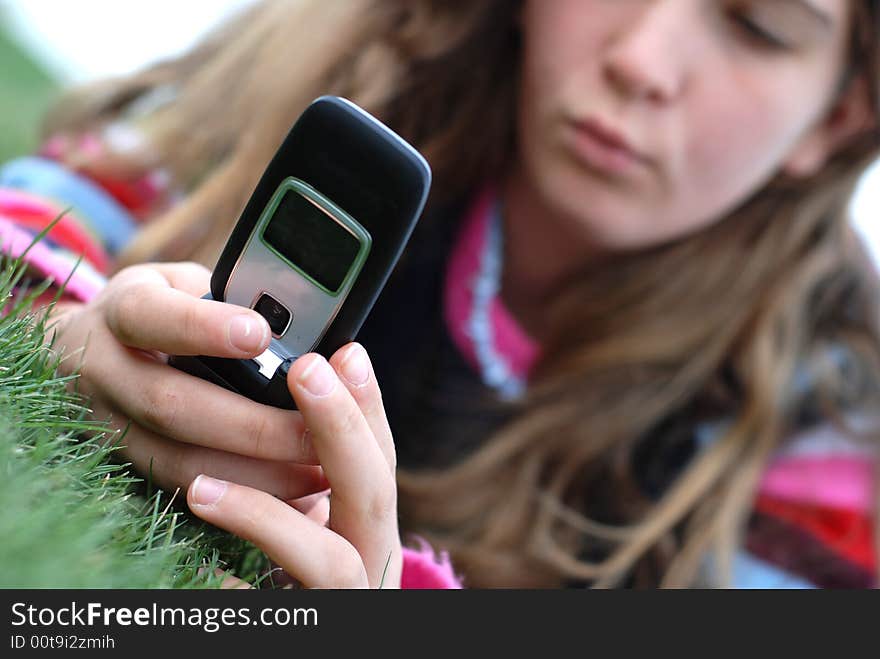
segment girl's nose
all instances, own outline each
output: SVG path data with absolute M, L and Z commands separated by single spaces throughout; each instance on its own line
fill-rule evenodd
M 687 84 L 693 62 L 688 61 L 687 51 L 693 48 L 683 42 L 694 37 L 684 26 L 695 25 L 698 20 L 689 1 L 681 0 L 650 0 L 633 4 L 632 20 L 623 21 L 619 30 L 609 42 L 603 56 L 603 74 L 614 90 L 627 100 L 645 100 L 657 104 L 668 104 L 680 95 Z

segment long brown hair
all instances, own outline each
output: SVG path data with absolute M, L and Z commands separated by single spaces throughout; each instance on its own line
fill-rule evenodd
M 805 410 L 839 424 L 877 403 L 880 360 L 877 287 L 873 269 L 847 221 L 847 205 L 859 177 L 880 152 L 880 136 L 875 125 L 851 141 L 812 179 L 797 183 L 780 176 L 722 221 L 690 238 L 622 257 L 583 273 L 549 305 L 552 334 L 527 399 L 515 419 L 459 464 L 437 472 L 399 473 L 403 525 L 449 550 L 471 586 L 551 586 L 581 579 L 595 585 L 700 583 L 701 562 L 710 550 L 724 568 L 743 537 L 758 479 L 771 454 L 798 428 Z M 497 172 L 512 157 L 515 90 L 519 57 L 515 0 L 348 0 L 336 3 L 274 0 L 253 8 L 184 57 L 128 78 L 83 89 L 49 118 L 48 130 L 73 130 L 112 118 L 150 90 L 170 89 L 176 100 L 155 112 L 150 129 L 156 157 L 193 191 L 183 203 L 145 228 L 120 264 L 153 259 L 194 259 L 211 266 L 253 185 L 292 121 L 312 98 L 325 92 L 347 96 L 382 118 L 424 152 L 436 173 L 431 205 L 447 203 Z M 633 454 L 646 439 L 673 444 L 699 424 L 721 420 L 716 440 L 681 469 L 655 501 L 639 490 L 632 472 Z M 868 82 L 875 111 L 880 104 L 880 37 L 878 0 L 858 0 L 849 77 Z M 828 359 L 844 348 L 845 359 Z

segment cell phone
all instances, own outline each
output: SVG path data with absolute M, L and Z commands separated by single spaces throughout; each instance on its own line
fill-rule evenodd
M 371 115 L 348 100 L 325 95 L 312 102 L 295 123 L 262 176 L 230 236 L 212 274 L 210 294 L 205 297 L 254 309 L 267 319 L 273 335 L 268 349 L 253 361 L 200 356 L 172 356 L 169 363 L 179 369 L 208 380 L 262 403 L 288 409 L 296 409 L 285 382 L 290 366 L 302 353 L 317 352 L 327 357 L 354 338 L 369 313 L 400 256 L 424 208 L 431 184 L 431 170 L 425 159 L 411 145 Z

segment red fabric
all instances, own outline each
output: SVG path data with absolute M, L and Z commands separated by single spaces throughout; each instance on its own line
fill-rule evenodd
M 872 523 L 867 515 L 855 511 L 831 508 L 779 500 L 768 496 L 760 496 L 757 501 L 756 510 L 789 523 L 807 532 L 856 565 L 870 571 L 876 571 L 876 562 Z
M 164 192 L 151 171 L 136 179 L 130 180 L 114 178 L 87 170 L 78 170 L 78 174 L 91 180 L 139 219 L 143 219 L 155 205 Z M 43 156 L 64 165 L 65 150 L 62 138 L 56 136 L 46 141 L 38 153 Z M 104 148 L 101 140 L 94 135 L 87 133 L 79 139 L 79 150 L 85 153 L 99 154 Z
M 83 228 L 83 223 L 69 212 L 61 216 L 47 235 L 50 240 L 75 254 L 82 255 L 100 272 L 107 272 L 109 265 L 109 256 L 101 244 Z M 45 202 L 39 203 L 21 192 L 3 190 L 0 196 L 0 213 L 13 217 L 19 227 L 38 233 L 42 231 L 60 215 L 58 210 Z
M 142 219 L 152 209 L 160 195 L 159 191 L 149 175 L 129 181 L 90 174 L 90 178 L 128 210 L 137 218 Z

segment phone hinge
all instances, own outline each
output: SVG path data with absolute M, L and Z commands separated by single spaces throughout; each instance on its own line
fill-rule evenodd
M 269 380 L 271 380 L 278 368 L 285 360 L 280 357 L 270 349 L 267 349 L 265 352 L 253 359 L 259 366 L 259 372 Z

